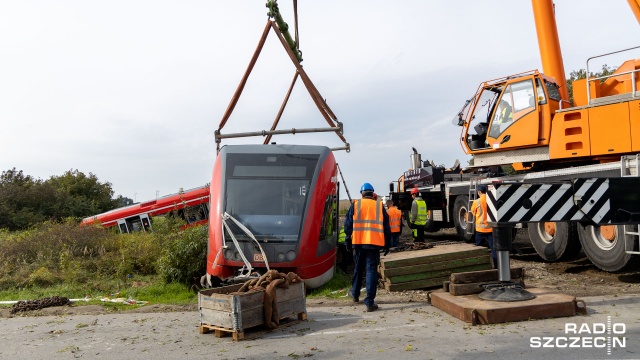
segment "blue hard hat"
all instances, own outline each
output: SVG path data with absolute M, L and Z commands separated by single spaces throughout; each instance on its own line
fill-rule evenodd
M 370 191 L 373 192 L 374 190 L 373 186 L 369 183 L 364 183 L 361 187 L 360 192 L 366 191 Z

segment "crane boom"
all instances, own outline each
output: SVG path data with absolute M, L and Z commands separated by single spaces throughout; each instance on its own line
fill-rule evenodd
M 568 93 L 562 55 L 555 18 L 553 0 L 532 0 L 533 10 L 543 71 L 548 76 L 554 78 L 559 86 L 560 95 L 565 102 L 569 99 Z

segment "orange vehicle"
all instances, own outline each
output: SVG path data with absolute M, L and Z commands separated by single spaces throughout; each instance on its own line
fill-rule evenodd
M 147 231 L 151 229 L 152 221 L 153 217 L 167 214 L 173 212 L 178 216 L 185 220 L 188 226 L 194 226 L 208 223 L 209 211 L 209 202 L 210 198 L 209 185 L 180 192 L 179 193 L 161 197 L 157 199 L 120 208 L 86 218 L 82 220 L 81 225 L 87 225 L 96 223 L 100 223 L 103 227 L 109 227 L 118 226 L 121 233 L 129 233 L 137 231 Z
M 454 119 L 454 123 L 462 127 L 460 143 L 465 153 L 474 155 L 474 166 L 484 167 L 511 164 L 517 169 L 532 168 L 536 170 L 563 167 L 566 162 L 589 164 L 619 161 L 621 155 L 640 153 L 640 59 L 627 60 L 610 75 L 603 77 L 577 80 L 573 84 L 574 104 L 569 102 L 562 58 L 555 21 L 552 0 L 532 0 L 539 45 L 544 74 L 534 70 L 484 82 L 480 86 L 472 98 L 463 107 Z M 590 58 L 587 62 L 587 75 L 590 60 L 640 48 L 635 47 Z M 638 0 L 628 0 L 635 15 L 640 20 Z
M 631 263 L 631 256 L 637 253 L 638 242 L 633 240 L 639 226 L 628 219 L 623 225 L 612 217 L 591 216 L 597 213 L 608 213 L 611 195 L 600 188 L 586 193 L 587 184 L 618 183 L 618 178 L 637 173 L 640 159 L 640 59 L 627 59 L 610 75 L 573 81 L 573 104 L 569 99 L 552 0 L 532 0 L 540 54 L 544 73 L 534 70 L 484 82 L 453 119 L 454 124 L 461 126 L 460 144 L 465 152 L 474 156 L 474 167 L 488 169 L 491 176 L 499 175 L 499 166 L 510 164 L 517 170 L 528 169 L 528 173 L 507 179 L 513 184 L 501 187 L 501 191 L 511 191 L 499 200 L 492 194 L 497 214 L 491 214 L 496 223 L 512 224 L 523 223 L 527 225 L 530 239 L 537 253 L 548 262 L 571 258 L 582 248 L 593 264 L 604 270 L 617 272 Z M 572 207 L 592 195 L 598 198 L 592 200 L 593 209 L 586 215 Z M 622 53 L 629 54 L 640 46 L 595 56 L 587 59 L 586 74 L 590 74 L 589 61 Z M 566 192 L 555 192 L 559 181 L 571 181 L 575 189 L 584 186 L 573 195 L 571 186 Z M 640 22 L 640 0 L 627 0 L 636 19 Z M 455 212 L 461 220 L 469 206 L 461 200 Z M 635 205 L 618 203 L 616 211 L 627 211 Z M 535 190 L 537 186 L 545 186 L 552 191 Z M 502 181 L 501 177 L 483 182 Z M 466 222 L 458 219 L 460 229 Z M 471 190 L 467 199 L 473 198 Z
M 533 70 L 482 82 L 474 94 L 454 116 L 453 123 L 461 127 L 460 144 L 465 152 L 473 156 L 473 167 L 461 171 L 456 165 L 448 170 L 420 160 L 420 156 L 415 149 L 411 169 L 390 186 L 390 196 L 403 211 L 410 208 L 409 186 L 418 188 L 429 209 L 427 231 L 454 226 L 460 239 L 468 241 L 474 237 L 474 227 L 468 213 L 478 185 L 489 185 L 488 202 L 492 226 L 510 229 L 501 233 L 506 240 L 514 226 L 526 227 L 530 241 L 539 256 L 547 262 L 572 260 L 583 250 L 591 262 L 604 271 L 620 271 L 634 264 L 633 257 L 640 253 L 640 225 L 638 220 L 640 191 L 638 172 L 640 167 L 640 59 L 626 60 L 610 75 L 573 81 L 573 104 L 569 99 L 552 0 L 532 0 L 540 53 L 544 72 Z M 609 58 L 615 54 L 629 55 L 636 47 L 588 58 L 586 73 L 590 74 L 590 62 L 594 59 Z M 627 0 L 636 18 L 640 23 L 640 0 Z M 500 166 L 509 164 L 524 172 L 506 175 Z

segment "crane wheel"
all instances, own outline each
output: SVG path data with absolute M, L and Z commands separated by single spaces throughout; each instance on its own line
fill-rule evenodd
M 581 246 L 577 232 L 576 225 L 568 222 L 542 222 L 538 223 L 528 223 L 527 227 L 530 241 L 538 255 L 544 260 L 550 262 L 563 261 L 575 259 L 580 252 Z
M 460 195 L 456 197 L 454 204 L 453 217 L 454 225 L 459 239 L 466 242 L 473 242 L 474 237 L 474 233 L 467 234 L 466 230 L 467 224 L 467 214 L 469 210 L 468 206 L 469 200 L 468 196 L 464 195 Z
M 631 235 L 625 235 L 625 231 L 630 232 L 637 231 L 637 225 L 610 225 L 600 226 L 588 225 L 584 226 L 579 224 L 578 229 L 579 238 L 585 253 L 589 259 L 595 266 L 604 271 L 615 272 L 625 270 L 629 270 L 637 266 L 636 262 L 632 261 L 632 255 L 625 251 L 637 251 L 638 243 Z

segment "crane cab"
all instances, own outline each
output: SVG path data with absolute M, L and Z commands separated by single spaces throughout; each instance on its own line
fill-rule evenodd
M 537 151 L 536 161 L 549 160 L 549 145 L 552 115 L 560 106 L 560 97 L 557 84 L 537 71 L 532 71 L 486 82 L 480 85 L 473 97 L 467 101 L 454 119 L 454 123 L 462 127 L 460 141 L 464 152 L 475 156 L 477 166 L 505 164 L 504 157 L 518 157 L 522 150 L 535 147 L 542 148 Z M 533 161 L 530 156 L 525 161 Z

